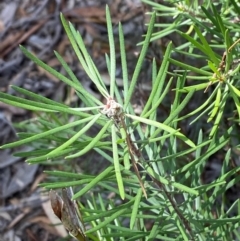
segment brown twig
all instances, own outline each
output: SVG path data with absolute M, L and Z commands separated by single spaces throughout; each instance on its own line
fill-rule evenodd
M 141 187 L 144 194 L 145 198 L 147 198 L 147 194 L 143 183 L 138 169 L 136 160 L 135 159 L 134 155 L 138 157 L 140 157 L 141 154 L 132 141 L 128 132 L 127 131 L 126 126 L 124 120 L 121 121 L 122 126 L 126 133 L 126 140 L 129 151 L 130 156 L 131 158 L 131 162 L 138 179 Z
M 153 181 L 159 188 L 163 190 L 164 193 L 167 197 L 171 204 L 174 209 L 174 210 L 182 221 L 184 226 L 188 232 L 192 239 L 193 241 L 194 239 L 194 237 L 192 233 L 192 230 L 187 219 L 185 218 L 178 208 L 176 203 L 166 189 L 164 185 L 160 181 L 155 178 L 151 176 L 150 176 Z
M 125 122 L 123 118 L 121 118 L 121 124 L 126 133 L 126 140 L 129 151 L 130 154 L 133 167 L 138 178 L 145 197 L 147 198 L 146 190 L 145 189 L 138 170 L 137 163 L 142 163 L 139 161 L 145 161 L 140 150 L 136 147 L 131 139 L 130 135 L 127 131 L 127 128 Z M 176 203 L 169 193 L 168 192 L 163 184 L 158 180 L 154 177 L 150 175 L 150 176 L 152 180 L 164 193 L 172 205 L 173 209 L 174 209 L 178 216 L 182 221 L 185 228 L 188 232 L 192 239 L 193 241 L 194 239 L 194 237 L 192 233 L 192 230 L 187 219 L 185 218 L 178 208 Z M 135 161 L 135 157 L 133 156 L 137 156 L 138 160 L 138 162 Z

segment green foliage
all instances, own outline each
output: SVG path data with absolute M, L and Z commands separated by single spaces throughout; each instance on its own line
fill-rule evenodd
M 62 23 L 73 48 L 84 70 L 106 100 L 105 105 L 86 91 L 62 57 L 55 51 L 56 56 L 69 76 L 63 75 L 41 61 L 21 46 L 23 53 L 37 64 L 74 89 L 81 100 L 82 106 L 77 109 L 45 98 L 15 86 L 11 87 L 26 97 L 22 98 L 0 93 L 0 100 L 8 104 L 38 112 L 39 117 L 28 125 L 24 122 L 23 127 L 29 129 L 24 133 L 19 133 L 20 140 L 1 147 L 5 148 L 31 144 L 35 149 L 26 153 L 15 153 L 27 158 L 28 163 L 41 163 L 47 165 L 63 164 L 64 171 L 45 171 L 49 176 L 49 181 L 40 185 L 48 189 L 75 187 L 74 199 L 87 197 L 87 205 L 80 207 L 84 223 L 91 223 L 91 227 L 85 234 L 95 240 L 214 240 L 240 240 L 239 234 L 240 206 L 239 199 L 230 204 L 226 198 L 226 191 L 239 182 L 239 167 L 232 167 L 229 160 L 234 159 L 234 152 L 239 144 L 239 137 L 234 135 L 237 131 L 240 114 L 239 95 L 239 48 L 238 44 L 240 25 L 234 22 L 234 17 L 240 14 L 240 5 L 232 0 L 215 3 L 205 0 L 200 7 L 197 1 L 168 1 L 169 5 L 163 5 L 150 1 L 142 0 L 153 7 L 147 33 L 142 43 L 142 48 L 132 77 L 129 80 L 123 33 L 119 23 L 119 38 L 122 69 L 123 90 L 118 87 L 115 80 L 116 64 L 115 46 L 109 9 L 106 7 L 106 14 L 110 51 L 110 55 L 106 57 L 106 64 L 109 71 L 111 85 L 109 92 L 100 74 L 88 53 L 80 33 L 61 16 Z M 131 101 L 150 42 L 167 36 L 177 36 L 179 41 L 170 42 L 165 50 L 161 65 L 158 71 L 155 58 L 152 62 L 152 89 L 140 115 L 135 114 Z M 102 172 L 96 175 L 88 175 L 70 171 L 67 163 L 88 153 L 91 149 L 108 163 Z M 202 183 L 201 176 L 207 161 L 218 152 L 223 159 L 221 173 L 217 179 L 209 183 Z M 161 124 L 158 107 L 168 96 L 173 86 L 174 99 L 169 108 L 169 114 Z M 115 193 L 115 199 L 109 200 L 103 199 L 102 193 Z M 188 136 L 188 132 L 183 130 L 184 125 L 190 126 L 195 135 Z M 168 23 L 158 23 L 158 17 L 167 17 Z M 92 127 L 100 129 L 96 135 L 89 134 Z M 85 159 L 91 165 L 95 165 L 96 160 Z M 120 205 L 116 202 L 119 197 L 125 200 Z M 186 111 L 190 103 L 194 103 L 192 110 Z M 174 66 L 174 71 L 170 70 L 169 65 Z M 90 190 L 94 195 L 88 196 Z M 203 62 L 203 66 L 198 65 Z

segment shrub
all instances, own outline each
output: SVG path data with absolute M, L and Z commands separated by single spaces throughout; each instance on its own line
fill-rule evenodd
M 233 1 L 224 1 L 215 4 L 205 0 L 200 7 L 197 1 L 184 1 L 165 5 L 143 0 L 153 7 L 147 33 L 141 44 L 142 48 L 132 78 L 128 77 L 128 67 L 121 24 L 119 24 L 119 37 L 123 85 L 123 89 L 115 84 L 116 65 L 115 46 L 110 14 L 107 6 L 106 14 L 110 51 L 110 55 L 105 55 L 111 83 L 109 91 L 106 87 L 99 72 L 88 53 L 79 32 L 61 15 L 62 23 L 74 50 L 84 70 L 107 102 L 103 103 L 88 93 L 60 55 L 55 51 L 56 56 L 69 76 L 63 75 L 41 61 L 21 46 L 23 53 L 44 69 L 74 89 L 82 104 L 80 108 L 72 108 L 15 86 L 11 87 L 26 97 L 22 98 L 0 93 L 0 101 L 40 113 L 33 123 L 34 128 L 19 135 L 21 140 L 1 146 L 5 148 L 28 144 L 36 147 L 33 151 L 15 154 L 27 157 L 30 164 L 40 163 L 50 165 L 63 164 L 62 171 L 56 170 L 45 171 L 49 174 L 48 182 L 41 184 L 47 189 L 63 188 L 64 200 L 67 210 L 71 209 L 71 195 L 66 198 L 66 187 L 74 187 L 75 193 L 72 198 L 86 197 L 86 205 L 80 207 L 83 219 L 73 218 L 72 225 L 91 222 L 91 228 L 86 231 L 79 227 L 81 234 L 77 239 L 84 240 L 84 233 L 94 240 L 189 240 L 239 240 L 239 199 L 232 202 L 228 201 L 227 191 L 239 182 L 238 166 L 232 164 L 236 159 L 239 137 L 237 133 L 240 113 L 239 96 L 239 38 L 240 26 L 236 17 L 240 12 L 239 4 Z M 135 114 L 131 100 L 136 88 L 138 77 L 151 41 L 175 37 L 167 45 L 159 68 L 154 57 L 152 61 L 152 87 L 148 98 L 139 116 Z M 71 169 L 67 163 L 83 156 L 91 150 L 100 156 L 108 163 L 105 169 L 96 175 L 89 175 L 78 173 Z M 207 162 L 216 154 L 220 156 L 222 167 L 218 178 L 205 183 L 202 176 Z M 159 112 L 159 106 L 172 92 L 175 97 L 168 107 L 170 112 L 166 116 Z M 89 129 L 96 127 L 100 130 L 96 135 L 90 135 Z M 160 18 L 166 15 L 168 23 L 155 22 Z M 95 165 L 96 160 L 86 159 L 87 165 Z M 115 193 L 113 198 L 104 198 L 104 194 Z M 51 199 L 60 199 L 55 193 Z

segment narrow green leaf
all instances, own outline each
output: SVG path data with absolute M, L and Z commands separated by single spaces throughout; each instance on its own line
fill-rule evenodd
M 225 88 L 222 99 L 219 106 L 219 110 L 214 123 L 213 126 L 213 127 L 209 135 L 209 138 L 213 138 L 212 137 L 215 133 L 219 127 L 220 122 L 221 122 L 224 110 L 224 109 L 226 102 L 226 101 L 228 97 L 228 92 L 227 88 Z
M 106 6 L 106 18 L 108 33 L 109 44 L 110 52 L 110 96 L 114 96 L 115 85 L 116 73 L 115 75 L 116 69 L 116 62 L 115 51 L 115 47 L 113 35 L 112 23 L 109 8 L 107 4 Z
M 183 93 L 186 93 L 192 91 L 198 91 L 203 89 L 207 89 L 206 88 L 209 84 L 209 82 L 205 83 L 203 83 L 195 85 L 189 86 L 184 87 L 180 89 L 172 89 Z
M 195 25 L 194 28 L 196 32 L 202 43 L 206 53 L 210 60 L 217 66 L 218 66 L 220 61 L 219 60 L 216 56 L 216 55 L 213 51 L 209 44 L 209 43 L 203 35 L 200 29 Z
M 95 232 L 100 229 L 104 227 L 113 221 L 117 218 L 125 213 L 129 208 L 122 208 L 121 210 L 117 211 L 108 218 L 104 219 L 106 220 L 102 222 L 98 225 L 91 229 L 87 231 L 86 230 L 86 234 Z
M 143 112 L 142 110 L 141 116 L 144 116 L 149 109 L 152 104 L 152 101 L 155 96 L 161 96 L 161 92 L 164 84 L 164 80 L 166 79 L 167 71 L 169 63 L 168 59 L 169 59 L 171 52 L 172 47 L 172 43 L 170 42 L 167 47 L 162 63 L 155 81 L 154 81 L 150 95 L 147 102 L 144 107 Z M 154 109 L 152 106 L 152 110 Z M 148 116 L 150 112 L 151 113 L 150 111 L 148 114 Z M 161 99 L 160 97 L 159 99 Z M 158 101 L 157 103 L 159 103 Z M 156 107 L 155 108 L 156 110 Z
M 208 122 L 212 121 L 212 120 L 216 115 L 220 107 L 221 95 L 221 88 L 218 88 L 218 89 L 215 101 L 214 102 L 214 106 L 210 116 L 207 121 Z
M 212 13 L 211 11 L 211 13 L 203 6 L 201 6 L 202 11 L 204 12 L 207 17 L 213 24 L 213 26 L 217 26 L 217 22 Z
M 134 205 L 133 205 L 131 217 L 130 222 L 130 229 L 133 229 L 135 224 L 138 212 L 140 205 L 140 203 L 142 195 L 142 188 L 139 188 L 137 192 L 137 195 L 135 197 Z
M 84 64 L 86 68 L 85 70 L 86 72 L 89 76 L 91 80 L 96 86 L 96 87 L 102 95 L 106 98 L 109 96 L 107 89 L 101 77 L 99 72 L 89 54 L 86 48 L 83 40 L 78 30 L 77 32 L 74 27 L 70 22 L 69 24 L 70 30 L 75 41 L 78 47 L 76 47 L 76 52 L 79 56 L 79 61 Z
M 28 96 L 42 103 L 45 103 L 51 105 L 55 105 L 63 107 L 68 108 L 68 106 L 64 104 L 60 103 L 56 101 L 54 101 L 38 94 L 36 94 L 32 92 L 25 89 L 21 88 L 17 86 L 11 85 L 10 87 L 16 91 L 26 96 Z
M 93 179 L 88 178 L 88 180 L 86 177 L 86 179 L 74 181 L 66 181 L 62 182 L 58 181 L 57 183 L 46 183 L 39 186 L 44 186 L 44 188 L 49 189 L 57 189 L 67 187 L 79 186 L 80 185 L 87 184 Z
M 112 135 L 112 145 L 113 151 L 112 149 L 113 155 L 114 165 L 115 169 L 116 177 L 119 190 L 120 195 L 122 199 L 125 199 L 125 194 L 123 182 L 121 172 L 118 153 L 117 141 L 117 137 L 115 128 L 116 128 L 113 124 L 111 129 Z
M 76 31 L 72 24 L 67 22 L 62 13 L 60 16 L 62 23 L 70 41 L 73 48 L 77 56 L 85 71 L 89 77 L 94 83 L 98 89 L 103 95 L 103 96 L 108 97 L 109 95 L 103 82 L 102 81 L 99 73 L 87 51 L 81 36 L 79 32 Z
M 213 62 L 209 61 L 208 62 L 208 66 L 213 72 L 214 73 L 218 76 L 220 76 L 220 72 L 218 70 L 216 66 Z
M 169 78 L 171 79 L 169 80 L 167 85 L 164 89 L 163 93 L 161 94 L 160 98 L 156 99 L 158 100 L 154 102 L 153 101 L 151 109 L 148 111 L 143 115 L 144 112 L 141 113 L 141 117 L 148 118 L 151 114 L 155 112 L 160 104 L 166 96 L 168 94 L 169 94 L 170 89 L 172 82 L 173 78 Z M 161 88 L 164 86 L 162 85 L 160 88 Z
M 232 88 L 230 89 L 238 96 L 236 97 L 240 97 L 240 90 L 239 90 L 233 85 L 227 81 L 225 83 L 230 87 L 228 88 Z
M 169 61 L 173 64 L 178 66 L 186 70 L 191 71 L 192 71 L 201 75 L 208 76 L 212 76 L 213 74 L 213 73 L 206 71 L 202 69 L 191 66 L 183 63 L 179 61 L 175 60 L 171 58 L 169 58 Z
M 218 10 L 216 8 L 214 4 L 212 4 L 212 8 L 214 13 L 217 24 L 217 25 L 214 26 L 217 27 L 220 31 L 222 34 L 223 37 L 225 34 L 226 29 L 221 17 Z
M 58 157 L 63 156 L 64 156 L 69 153 L 76 150 L 74 149 L 76 148 L 68 148 L 63 150 L 58 152 L 59 153 L 54 153 L 54 155 L 50 154 L 52 155 L 46 154 L 46 152 L 44 149 L 44 155 L 36 157 L 33 157 L 26 160 L 27 163 L 33 164 L 49 161 L 49 159 Z M 35 154 L 33 153 L 35 152 L 32 153 L 30 154 Z M 26 156 L 28 157 L 27 154 Z M 34 155 L 30 155 L 32 156 Z
M 53 170 L 55 171 L 50 171 L 47 170 L 43 172 L 49 175 L 58 177 L 67 178 L 80 179 L 91 178 L 94 176 L 89 175 L 85 175 L 77 173 L 63 171 Z
M 61 80 L 68 85 L 74 88 L 75 90 L 80 92 L 81 94 L 82 89 L 79 85 L 75 83 L 60 73 L 46 64 L 31 53 L 25 48 L 24 47 L 20 45 L 20 48 L 23 53 L 34 62 L 41 67 L 51 74 L 57 78 Z
M 70 68 L 62 57 L 55 51 L 54 52 L 57 58 L 64 68 L 74 83 L 78 84 L 81 88 L 81 94 L 85 96 L 84 97 L 89 101 L 90 100 L 96 104 L 99 105 L 103 104 L 98 100 L 98 99 L 93 96 L 93 95 L 86 91 L 82 85 L 76 77 L 72 70 Z
M 34 135 L 28 138 L 23 139 L 18 141 L 6 144 L 0 147 L 3 148 L 10 148 L 25 144 L 31 142 L 38 140 L 38 139 L 46 137 L 62 131 L 73 127 L 89 121 L 92 119 L 92 116 L 84 119 L 83 119 L 61 126 L 55 128 L 42 133 L 37 133 Z
M 229 87 L 231 95 L 234 100 L 235 106 L 236 106 L 239 118 L 240 120 L 240 102 L 238 96 L 237 97 L 236 93 L 232 87 L 233 87 L 233 86 L 229 84 Z
M 172 121 L 176 120 L 176 121 L 177 123 L 177 118 L 180 112 L 186 107 L 193 95 L 194 95 L 195 91 L 192 91 L 190 92 L 186 95 L 184 99 L 176 108 L 176 110 L 175 108 L 164 122 L 163 124 L 167 125 L 171 123 Z
M 102 180 L 112 172 L 114 168 L 113 166 L 110 166 L 107 168 L 101 173 L 97 176 L 83 188 L 78 192 L 74 194 L 72 198 L 75 199 L 79 198 L 80 197 L 90 190 L 95 186 Z
M 124 110 L 126 110 L 129 104 L 131 98 L 134 91 L 137 80 L 145 57 L 147 52 L 151 37 L 154 26 L 155 21 L 156 17 L 156 13 L 154 12 L 151 17 L 151 18 L 147 32 L 142 48 L 141 52 L 133 74 L 132 80 L 131 80 L 128 92 L 128 94 L 126 97 L 124 105 Z
M 124 149 L 123 158 L 124 166 L 126 170 L 129 170 L 131 166 L 130 162 L 130 158 L 128 150 L 127 145 L 124 145 Z M 121 141 L 125 143 L 126 141 L 126 133 L 124 129 L 124 128 L 121 127 L 120 129 L 121 137 Z M 119 140 L 116 142 L 119 143 Z
M 225 73 L 229 72 L 234 75 L 234 71 L 229 71 L 232 67 L 233 59 L 235 58 L 234 55 L 236 56 L 238 53 L 234 50 L 236 49 L 231 49 L 233 50 L 229 51 L 233 43 L 232 36 L 231 38 L 230 30 L 228 29 L 226 29 L 224 37 L 226 48 L 227 51 L 224 52 L 222 58 L 224 57 L 224 54 L 226 54 L 225 64 L 226 63 L 225 69 Z
M 182 32 L 178 31 L 179 34 L 193 44 L 193 45 L 207 56 L 208 56 L 208 52 L 207 51 L 204 47 L 205 46 L 203 46 L 196 40 L 187 34 Z
M 178 118 L 178 120 L 181 120 L 193 115 L 194 115 L 199 112 L 205 109 L 206 109 L 207 105 L 210 104 L 215 95 L 216 95 L 218 86 L 216 86 L 216 87 L 208 99 L 199 107 L 190 113 L 182 117 Z M 194 121 L 190 122 L 193 123 L 193 122 Z
M 0 98 L 0 101 L 7 104 L 21 108 L 34 111 L 51 112 L 57 112 L 59 111 L 47 108 L 43 108 L 28 104 L 25 104 L 18 101 L 13 101 L 8 99 L 2 98 Z M 25 100 L 26 99 L 18 98 L 19 99 Z
M 176 130 L 170 127 L 159 122 L 154 121 L 144 118 L 128 114 L 124 114 L 128 117 L 134 120 L 135 120 L 139 121 L 148 125 L 155 126 L 167 132 L 171 133 L 176 136 L 182 140 L 187 144 L 192 147 L 195 147 L 195 144 L 189 139 L 186 136 L 179 132 L 176 133 Z
M 94 148 L 96 144 L 103 136 L 106 132 L 110 124 L 112 124 L 112 120 L 109 120 L 103 127 L 101 130 L 92 140 L 85 148 L 78 152 L 72 155 L 66 157 L 65 159 L 69 159 L 74 158 L 81 156 L 85 154 L 89 151 Z M 97 115 L 98 117 L 99 119 L 99 115 Z M 100 114 L 101 116 L 101 113 Z M 95 121 L 96 123 L 96 120 Z
M 96 115 L 91 118 L 92 120 L 88 122 L 84 128 L 83 128 L 67 141 L 52 151 L 45 156 L 48 157 L 48 155 L 54 156 L 53 155 L 58 153 L 58 152 L 63 150 L 69 146 L 73 143 L 82 135 L 94 124 L 101 115 L 101 113 L 100 113 Z
M 126 99 L 128 90 L 128 72 L 126 56 L 126 52 L 125 48 L 124 37 L 121 23 L 119 23 L 119 33 L 120 49 L 121 60 L 122 68 L 123 85 L 124 91 L 124 100 Z

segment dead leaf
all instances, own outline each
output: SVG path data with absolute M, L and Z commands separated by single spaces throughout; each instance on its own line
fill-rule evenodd
M 54 226 L 54 227 L 56 231 L 60 237 L 65 237 L 67 236 L 67 232 L 63 225 L 59 225 L 60 223 L 59 219 L 56 216 L 53 212 L 51 205 L 50 200 L 46 202 L 44 202 L 43 201 L 42 206 L 45 212 L 45 213 L 49 219 L 51 224 L 56 226 Z M 46 198 L 46 193 L 44 194 L 42 194 L 41 198 Z

